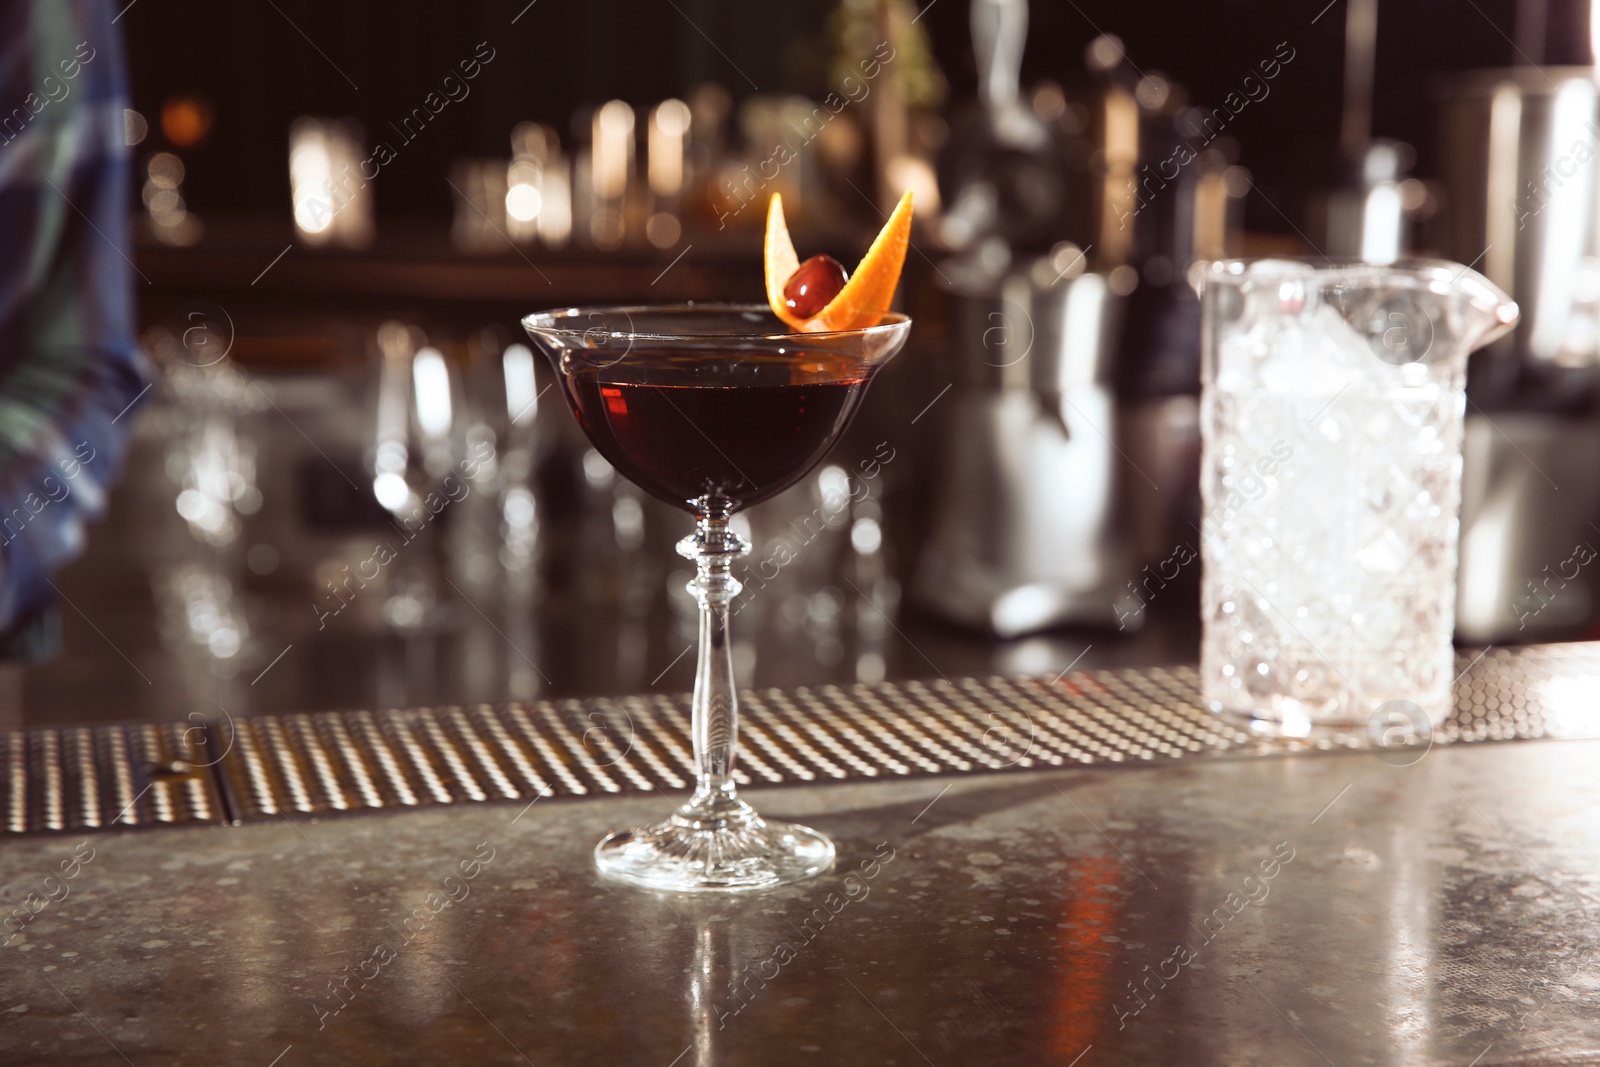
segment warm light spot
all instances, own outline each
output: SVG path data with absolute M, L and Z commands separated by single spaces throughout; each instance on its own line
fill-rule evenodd
M 213 123 L 214 110 L 208 101 L 197 97 L 175 97 L 168 100 L 163 107 L 161 118 L 161 128 L 167 139 L 176 146 L 185 147 L 197 144 L 207 136 Z
M 533 220 L 538 216 L 543 201 L 538 189 L 529 184 L 516 184 L 509 188 L 506 195 L 506 211 L 514 219 L 525 222 Z
M 670 198 L 678 194 L 682 187 L 684 176 L 684 161 L 691 114 L 687 105 L 680 100 L 668 99 L 651 111 L 647 141 L 647 166 L 649 185 L 658 196 Z
M 296 200 L 294 207 L 294 216 L 297 226 L 304 231 L 311 234 L 321 233 L 330 226 L 333 218 L 332 212 L 323 201 L 312 197 Z
M 181 160 L 174 154 L 162 152 L 151 157 L 147 164 L 147 174 L 151 183 L 161 188 L 176 189 L 185 178 L 185 168 Z
M 594 189 L 599 196 L 609 199 L 619 198 L 623 195 L 632 166 L 634 133 L 634 110 L 622 100 L 610 100 L 597 110 L 592 121 L 592 135 L 591 164 Z
M 682 228 L 678 218 L 668 213 L 662 212 L 652 216 L 646 224 L 646 235 L 652 245 L 658 248 L 669 248 L 676 244 L 682 235 Z
M 676 99 L 668 99 L 656 107 L 657 120 L 663 132 L 672 136 L 682 136 L 688 132 L 691 118 L 690 108 L 683 101 Z

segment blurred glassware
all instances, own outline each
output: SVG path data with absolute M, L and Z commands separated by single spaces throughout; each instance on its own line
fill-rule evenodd
M 228 684 L 257 654 L 247 609 L 237 592 L 243 558 L 241 533 L 246 519 L 260 511 L 264 500 L 257 484 L 256 443 L 240 431 L 240 418 L 266 406 L 264 395 L 231 359 L 233 323 L 223 308 L 192 304 L 179 313 L 180 335 L 163 326 L 147 331 L 142 341 L 162 374 L 167 450 L 165 469 L 175 488 L 174 506 L 191 536 L 151 575 L 162 641 L 177 656 L 192 694 L 230 700 Z
M 844 568 L 844 578 L 856 591 L 854 628 L 855 680 L 867 684 L 875 684 L 886 679 L 889 633 L 898 614 L 900 591 L 883 526 L 885 512 L 876 500 L 863 500 L 853 504 L 849 551 Z
M 362 128 L 352 120 L 308 118 L 297 119 L 291 127 L 289 165 L 292 211 L 297 235 L 303 243 L 315 247 L 333 244 L 360 249 L 369 245 L 374 237 L 372 197 L 367 177 L 359 171 L 366 158 Z
M 451 524 L 451 561 L 456 580 L 475 598 L 524 612 L 531 609 L 539 589 L 538 567 L 541 554 L 540 511 L 535 475 L 539 461 L 549 447 L 538 415 L 541 390 L 533 352 L 523 343 L 507 343 L 507 332 L 493 326 L 476 332 L 468 341 L 469 360 L 464 380 L 466 407 L 465 451 L 469 460 L 463 472 L 471 489 Z
M 163 644 L 179 657 L 190 677 L 191 693 L 216 692 L 211 680 L 233 678 L 244 665 L 251 642 L 251 629 L 243 605 L 237 602 L 235 584 L 215 567 L 204 562 L 190 562 L 156 572 L 153 583 L 158 614 L 158 625 Z
M 636 486 L 617 475 L 612 465 L 591 446 L 582 451 L 580 465 L 584 493 L 579 539 L 582 546 L 581 595 L 591 602 L 621 611 L 625 618 L 642 618 L 658 599 L 660 574 L 656 558 L 647 558 L 644 550 L 648 534 L 646 500 Z M 687 611 L 690 637 L 697 623 L 698 604 L 690 597 L 686 605 L 676 598 L 673 603 Z M 668 583 L 674 595 L 683 588 L 675 573 Z
M 481 453 L 469 454 L 460 376 L 420 329 L 390 320 L 380 325 L 375 335 L 379 361 L 374 444 L 371 461 L 373 497 L 392 515 L 400 542 L 376 564 L 387 574 L 385 617 L 397 630 L 410 631 L 436 627 L 448 620 L 439 586 L 445 572 L 443 534 L 451 519 L 445 513 L 472 493 L 471 477 L 486 459 Z
M 526 123 L 518 126 L 512 134 L 513 155 L 507 171 L 505 205 L 507 220 L 507 236 L 516 241 L 525 242 L 534 238 L 538 231 L 538 219 L 543 207 L 543 167 L 546 160 L 546 151 L 542 128 Z
M 816 676 L 818 666 L 832 668 L 849 661 L 856 680 L 871 682 L 884 678 L 887 633 L 898 608 L 898 586 L 893 577 L 883 531 L 882 482 L 855 475 L 837 463 L 827 463 L 810 477 L 749 513 L 749 529 L 738 532 L 763 547 L 737 571 L 744 588 L 739 604 L 740 630 L 750 633 L 749 644 L 735 648 L 736 669 L 747 671 L 751 682 L 758 663 L 762 665 L 764 684 L 805 684 Z
M 228 356 L 233 341 L 231 320 L 221 308 L 194 306 L 187 311 L 181 339 L 163 326 L 147 332 L 143 341 L 162 373 L 165 395 L 172 405 L 172 427 L 166 469 L 178 488 L 176 507 L 196 540 L 219 549 L 233 545 L 240 532 L 240 517 L 260 510 L 262 497 L 256 484 L 255 443 L 238 432 L 238 417 L 265 406 L 260 392 Z
M 747 561 L 740 578 L 745 584 L 740 611 L 752 612 L 751 624 L 738 627 L 754 637 L 765 636 L 770 644 L 764 650 L 752 645 L 749 655 L 752 669 L 763 653 L 781 679 L 803 682 L 818 664 L 837 665 L 844 655 L 845 597 L 839 588 L 850 520 L 850 478 L 841 466 L 829 462 L 795 486 L 749 513 L 752 542 L 761 546 L 756 556 Z

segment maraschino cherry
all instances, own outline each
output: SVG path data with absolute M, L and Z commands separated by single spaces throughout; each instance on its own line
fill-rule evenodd
M 785 305 L 792 313 L 801 318 L 810 318 L 820 312 L 844 287 L 849 277 L 844 267 L 829 255 L 820 254 L 803 261 L 787 281 L 783 290 Z

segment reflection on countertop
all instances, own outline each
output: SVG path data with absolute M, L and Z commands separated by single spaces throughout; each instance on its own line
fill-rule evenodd
M 0 1000 L 13 1007 L 0 1041 L 6 1062 L 103 1063 L 111 1046 L 134 1062 L 271 1062 L 291 1048 L 297 1062 L 382 1063 L 409 1061 L 668 1064 L 763 1063 L 1219 1064 L 1362 1063 L 1450 1064 L 1591 1062 L 1600 1032 L 1585 985 L 1600 946 L 1584 884 L 1600 876 L 1593 741 L 1442 746 L 1406 768 L 1360 753 L 763 790 L 762 810 L 820 827 L 840 844 L 839 867 L 815 881 L 749 897 L 685 899 L 638 892 L 598 881 L 589 853 L 603 831 L 660 814 L 660 797 L 517 802 L 241 826 L 38 837 L 7 842 L 8 887 L 18 895 L 71 864 L 70 894 L 47 905 L 12 939 Z

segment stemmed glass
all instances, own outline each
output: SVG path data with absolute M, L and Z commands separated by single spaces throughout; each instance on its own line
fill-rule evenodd
M 603 874 L 640 887 L 686 891 L 742 891 L 794 882 L 826 871 L 835 859 L 833 843 L 810 827 L 765 820 L 737 796 L 732 778 L 739 716 L 728 633 L 729 603 L 742 586 L 731 574 L 731 562 L 752 547 L 728 527 L 734 512 L 766 500 L 798 481 L 822 459 L 849 423 L 872 376 L 905 344 L 910 318 L 892 312 L 865 329 L 794 334 L 762 304 L 563 308 L 527 316 L 522 325 L 555 366 L 568 403 L 597 451 L 643 490 L 691 513 L 696 529 L 676 546 L 698 569 L 688 588 L 699 604 L 698 662 L 692 704 L 692 730 L 698 784 L 689 800 L 661 824 L 613 833 L 596 846 L 596 862 Z

